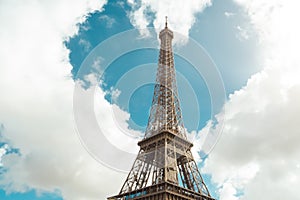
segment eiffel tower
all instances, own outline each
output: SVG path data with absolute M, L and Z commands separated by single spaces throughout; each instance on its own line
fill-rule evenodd
M 168 28 L 166 19 L 165 28 L 160 32 L 159 37 L 161 41 L 158 67 L 150 115 L 144 139 L 139 142 L 140 150 L 129 174 L 118 195 L 108 198 L 108 200 L 189 200 L 195 199 L 200 200 L 215 200 L 211 196 L 204 182 L 193 157 L 191 151 L 193 144 L 187 140 L 180 107 L 177 88 L 172 47 L 173 32 Z

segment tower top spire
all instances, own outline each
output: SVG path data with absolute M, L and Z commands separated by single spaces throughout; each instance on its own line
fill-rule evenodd
M 169 17 L 165 16 L 165 28 L 169 28 L 167 26 L 168 20 L 167 22 L 168 18 Z
M 171 42 L 167 44 L 170 46 L 170 47 L 165 47 L 166 42 L 164 41 L 168 40 L 172 40 L 173 38 L 173 33 L 168 27 L 168 18 L 169 17 L 165 16 L 165 28 L 160 31 L 159 37 L 162 41 L 163 46 L 162 44 L 161 48 L 162 46 L 166 51 L 166 48 L 170 49 L 171 51 L 171 44 L 172 46 Z

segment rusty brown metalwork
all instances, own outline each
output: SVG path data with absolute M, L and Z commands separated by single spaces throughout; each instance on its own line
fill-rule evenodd
M 180 107 L 177 88 L 172 47 L 173 32 L 168 28 L 166 20 L 165 28 L 160 32 L 159 37 L 161 41 L 158 67 L 150 115 L 144 139 L 138 143 L 140 150 L 129 174 L 118 195 L 107 198 L 111 200 L 139 199 L 144 200 L 188 200 L 192 199 L 205 200 L 214 200 L 211 196 L 204 182 L 193 157 L 191 151 L 193 144 L 187 140 Z

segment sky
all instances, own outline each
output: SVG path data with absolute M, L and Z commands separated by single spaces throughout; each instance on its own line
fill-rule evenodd
M 194 142 L 193 153 L 211 194 L 219 200 L 233 200 L 264 199 L 268 200 L 297 199 L 299 195 L 300 175 L 299 121 L 300 117 L 300 59 L 298 55 L 300 30 L 297 20 L 300 16 L 297 10 L 299 2 L 291 0 L 205 0 L 173 1 L 131 0 L 125 1 L 85 0 L 23 1 L 5 0 L 0 2 L 0 92 L 0 200 L 87 200 L 104 199 L 119 192 L 138 150 L 137 141 L 142 139 L 149 115 L 157 66 L 159 42 L 157 35 L 164 25 L 168 15 L 168 26 L 175 34 L 173 42 L 178 89 L 184 123 L 189 139 Z

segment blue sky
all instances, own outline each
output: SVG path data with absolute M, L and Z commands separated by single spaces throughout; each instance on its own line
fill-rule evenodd
M 70 2 L 66 1 L 47 3 L 31 1 L 27 4 L 6 1 L 0 2 L 0 22 L 5 31 L 0 38 L 5 50 L 0 60 L 0 87 L 5 86 L 0 101 L 0 160 L 0 200 L 28 200 L 93 199 L 97 196 L 106 196 L 120 189 L 124 174 L 97 163 L 81 144 L 75 129 L 74 121 L 73 98 L 74 82 L 79 80 L 92 84 L 85 76 L 93 72 L 100 82 L 101 96 L 94 100 L 100 104 L 100 118 L 107 123 L 108 128 L 114 131 L 123 126 L 127 130 L 143 132 L 146 126 L 152 99 L 155 76 L 159 52 L 157 48 L 146 48 L 136 49 L 121 55 L 116 53 L 119 47 L 115 44 L 101 52 L 94 68 L 85 69 L 78 74 L 86 58 L 100 45 L 138 27 L 147 27 L 151 29 L 150 37 L 141 32 L 139 36 L 127 42 L 158 45 L 156 33 L 152 28 L 164 23 L 164 11 L 168 11 L 169 25 L 173 31 L 187 36 L 201 47 L 199 52 L 191 52 L 191 58 L 203 58 L 202 62 L 196 63 L 204 68 L 208 66 L 220 73 L 225 92 L 225 99 L 220 98 L 216 104 L 212 101 L 211 82 L 205 73 L 201 74 L 191 62 L 179 52 L 189 45 L 180 42 L 175 44 L 175 64 L 179 94 L 185 127 L 189 132 L 196 133 L 201 137 L 207 129 L 213 132 L 218 129 L 218 123 L 225 114 L 222 108 L 226 106 L 226 122 L 223 133 L 211 154 L 199 165 L 211 193 L 222 200 L 237 200 L 244 195 L 249 199 L 256 199 L 261 185 L 268 189 L 271 172 L 280 175 L 285 182 L 281 184 L 277 182 L 274 197 L 281 197 L 279 191 L 289 185 L 300 183 L 299 176 L 300 167 L 298 142 L 299 96 L 298 66 L 300 62 L 296 53 L 299 31 L 293 24 L 295 19 L 292 14 L 297 6 L 290 3 L 265 3 L 247 1 L 215 0 L 208 6 L 204 0 L 200 7 L 191 1 L 181 10 L 190 9 L 191 13 L 170 12 L 168 4 L 160 7 L 154 2 L 148 4 L 143 1 L 94 1 L 94 0 Z M 112 126 L 110 120 L 106 121 L 112 104 L 119 124 Z M 106 63 L 106 57 L 116 57 L 104 70 L 100 67 Z M 290 199 L 294 197 L 297 191 L 290 191 Z M 115 177 L 113 182 L 105 182 L 109 177 Z M 97 73 L 103 72 L 103 76 L 97 77 Z M 175 3 L 175 8 L 182 8 Z M 90 85 L 86 85 L 87 92 Z

